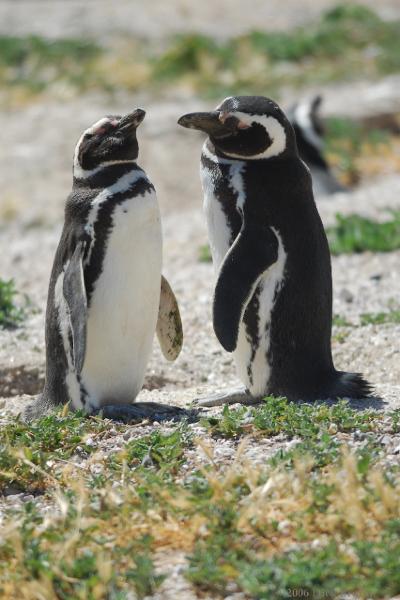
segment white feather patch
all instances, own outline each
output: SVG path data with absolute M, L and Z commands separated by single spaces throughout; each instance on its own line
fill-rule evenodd
M 68 267 L 69 261 L 64 266 L 63 270 L 59 275 L 56 281 L 54 292 L 54 301 L 57 314 L 57 318 L 65 355 L 67 360 L 67 366 L 68 370 L 66 376 L 65 381 L 67 388 L 69 399 L 73 408 L 77 410 L 82 408 L 81 393 L 78 377 L 72 362 L 72 351 L 70 343 L 70 333 L 72 329 L 67 305 L 63 293 L 63 285 L 65 272 Z
M 232 233 L 228 225 L 227 217 L 224 212 L 219 201 L 214 192 L 215 188 L 215 176 L 214 171 L 201 164 L 200 173 L 204 197 L 204 204 L 203 206 L 206 218 L 209 236 L 209 240 L 215 273 L 217 272 L 222 261 L 229 250 Z M 243 161 L 234 161 L 220 157 L 213 153 L 207 146 L 207 141 L 202 148 L 203 155 L 209 160 L 217 164 L 229 166 L 229 171 L 230 185 L 238 197 L 237 204 L 239 209 L 242 209 L 245 200 L 242 175 L 242 170 L 245 164 Z
M 286 135 L 284 127 L 282 125 L 278 120 L 271 116 L 259 115 L 253 115 L 239 111 L 231 111 L 230 115 L 235 117 L 245 124 L 250 126 L 255 123 L 259 124 L 264 127 L 272 141 L 271 145 L 263 152 L 250 156 L 246 156 L 246 160 L 254 160 L 274 157 L 279 155 L 286 149 Z M 225 155 L 235 158 L 243 158 L 243 156 L 224 151 Z
M 284 273 L 287 254 L 284 248 L 281 236 L 277 230 L 271 227 L 278 240 L 278 259 L 262 276 L 257 282 L 260 287 L 259 296 L 259 315 L 258 329 L 259 343 L 252 361 L 250 361 L 252 351 L 250 341 L 247 336 L 244 325 L 240 330 L 238 347 L 234 355 L 234 359 L 241 379 L 246 386 L 255 397 L 267 394 L 272 365 L 268 360 L 268 354 L 270 346 L 270 331 L 271 315 L 277 295 L 284 281 Z
M 91 408 L 98 408 L 108 403 L 121 404 L 133 402 L 142 385 L 156 327 L 160 296 L 162 252 L 162 241 L 159 208 L 154 190 L 150 190 L 144 194 L 133 196 L 114 208 L 112 219 L 112 227 L 109 234 L 101 273 L 95 284 L 88 313 L 86 354 L 81 376 L 82 383 L 88 393 Z
M 312 123 L 311 114 L 312 109 L 310 103 L 302 102 L 295 107 L 294 116 L 298 124 L 301 129 L 303 134 L 307 141 L 319 151 L 323 151 L 323 142 L 321 137 L 317 133 Z
M 108 187 L 103 189 L 91 202 L 91 207 L 85 227 L 85 230 L 91 238 L 91 244 L 85 261 L 85 265 L 90 264 L 91 255 L 95 242 L 94 226 L 96 222 L 100 208 L 105 203 L 115 194 L 126 192 L 131 187 L 138 181 L 142 179 L 147 179 L 145 172 L 140 169 L 136 169 L 128 172 L 117 180 L 115 183 Z

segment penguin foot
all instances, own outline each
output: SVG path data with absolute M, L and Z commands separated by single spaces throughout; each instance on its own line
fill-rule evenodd
M 32 398 L 30 402 L 24 409 L 21 415 L 21 420 L 26 423 L 29 423 L 46 415 L 53 409 L 55 408 L 52 404 L 45 400 L 41 393 Z
M 200 398 L 195 400 L 196 406 L 203 407 L 214 407 L 227 404 L 228 405 L 239 403 L 245 405 L 252 405 L 260 403 L 263 397 L 253 397 L 248 390 L 243 387 L 239 388 L 233 389 L 211 395 L 205 398 Z
M 196 420 L 197 414 L 197 410 L 187 410 L 179 407 L 151 402 L 138 402 L 138 403 L 127 405 L 106 405 L 97 410 L 92 414 L 113 420 L 128 423 L 139 422 L 143 420 L 158 421 L 177 421 L 185 418 L 190 421 Z

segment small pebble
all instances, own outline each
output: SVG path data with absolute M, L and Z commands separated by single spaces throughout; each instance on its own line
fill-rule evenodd
M 340 299 L 348 303 L 352 303 L 354 299 L 354 297 L 352 293 L 346 288 L 342 288 L 339 294 Z

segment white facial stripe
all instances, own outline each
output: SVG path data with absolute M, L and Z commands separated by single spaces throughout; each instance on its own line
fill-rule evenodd
M 109 198 L 118 193 L 122 193 L 126 191 L 135 183 L 141 179 L 147 179 L 146 174 L 140 168 L 127 173 L 121 177 L 113 184 L 107 188 L 103 189 L 91 202 L 91 208 L 89 213 L 87 222 L 85 226 L 85 230 L 89 235 L 91 239 L 90 249 L 85 260 L 85 265 L 90 264 L 91 255 L 95 241 L 94 228 L 100 208 Z
M 79 149 L 81 144 L 86 134 L 93 134 L 98 128 L 110 121 L 110 119 L 106 117 L 104 117 L 92 125 L 92 126 L 85 130 L 79 139 L 77 144 L 75 148 L 74 157 L 74 162 L 73 160 L 74 168 L 79 165 L 78 159 Z
M 115 119 L 111 119 L 107 117 L 104 117 L 95 123 L 84 132 L 84 135 L 89 134 L 93 134 L 98 130 L 108 123 L 116 123 Z
M 245 124 L 250 126 L 255 123 L 262 125 L 266 130 L 272 141 L 271 145 L 262 153 L 245 157 L 248 160 L 253 159 L 262 159 L 277 156 L 285 150 L 286 146 L 286 134 L 284 128 L 278 120 L 271 116 L 259 115 L 253 115 L 239 111 L 230 112 L 230 115 L 235 117 Z M 244 157 L 233 153 L 224 152 L 225 155 L 243 159 Z
M 295 109 L 294 114 L 295 120 L 301 129 L 304 136 L 308 142 L 322 152 L 323 146 L 323 142 L 321 138 L 317 133 L 312 123 L 311 116 L 311 105 L 306 102 L 298 104 Z

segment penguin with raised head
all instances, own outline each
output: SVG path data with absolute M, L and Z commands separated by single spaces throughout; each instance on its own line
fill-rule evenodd
M 248 402 L 270 395 L 306 400 L 340 397 L 360 398 L 369 394 L 370 386 L 360 375 L 335 371 L 331 353 L 332 287 L 330 255 L 325 232 L 314 201 L 309 170 L 299 157 L 294 131 L 288 119 L 276 103 L 265 97 L 241 96 L 227 98 L 214 111 L 186 114 L 178 120 L 179 125 L 208 133 L 201 157 L 201 176 L 204 193 L 204 204 L 212 256 L 217 275 L 213 306 L 213 326 L 218 339 L 227 352 L 232 352 L 239 377 L 246 388 L 216 395 L 203 401 L 204 406 L 238 402 Z
M 101 119 L 83 133 L 76 146 L 73 165 L 73 189 L 66 202 L 64 225 L 52 268 L 46 314 L 46 376 L 43 394 L 27 411 L 26 418 L 35 418 L 53 407 L 69 403 L 72 410 L 81 409 L 90 414 L 102 411 L 104 416 L 124 418 L 148 416 L 148 408 L 132 404 L 141 389 L 156 330 L 163 353 L 168 360 L 174 360 L 179 354 L 182 344 L 182 329 L 178 305 L 170 286 L 162 274 L 162 237 L 159 208 L 154 187 L 136 161 L 138 154 L 137 128 L 144 118 L 145 110 L 137 109 L 124 116 L 108 116 Z
M 348 191 L 348 188 L 341 184 L 335 176 L 324 155 L 324 134 L 325 130 L 324 125 L 319 113 L 322 100 L 322 96 L 318 95 L 310 100 L 303 100 L 293 105 L 288 111 L 287 115 L 295 131 L 297 145 L 300 156 L 309 168 L 311 173 L 312 178 L 314 195 L 318 199 L 335 193 Z

